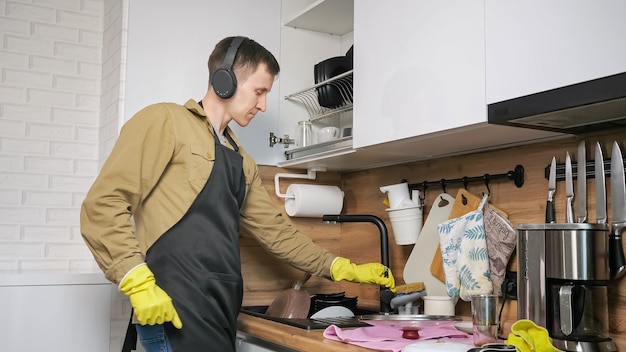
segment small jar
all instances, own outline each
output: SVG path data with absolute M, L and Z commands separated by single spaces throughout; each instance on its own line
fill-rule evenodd
M 312 145 L 312 129 L 310 121 L 299 121 L 297 128 L 297 138 L 296 142 L 297 147 L 304 147 Z

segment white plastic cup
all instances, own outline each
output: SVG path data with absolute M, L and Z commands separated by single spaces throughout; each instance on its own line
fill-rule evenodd
M 418 238 L 422 228 L 423 217 L 421 205 L 411 207 L 396 209 L 387 209 L 389 220 L 390 220 L 394 238 L 397 245 L 404 245 L 415 244 Z
M 396 184 L 380 187 L 381 192 L 386 193 L 389 204 L 389 209 L 395 209 L 400 208 L 404 206 L 409 206 L 413 204 L 410 197 L 408 183 L 404 182 L 402 183 Z
M 455 316 L 455 298 L 447 296 L 423 296 L 424 306 L 424 315 L 443 316 Z

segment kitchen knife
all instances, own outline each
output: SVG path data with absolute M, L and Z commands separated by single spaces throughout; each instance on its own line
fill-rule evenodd
M 615 140 L 613 147 L 611 157 L 611 234 L 609 237 L 609 265 L 611 277 L 616 279 L 622 277 L 626 272 L 626 263 L 623 250 L 621 234 L 626 225 L 626 187 L 624 175 L 624 167 L 622 155 L 619 145 Z
M 596 195 L 596 223 L 607 223 L 608 219 L 607 214 L 607 200 L 606 196 L 605 173 L 603 155 L 601 147 L 599 142 L 596 142 L 594 168 Z
M 548 197 L 546 207 L 546 223 L 555 223 L 556 219 L 555 219 L 554 196 L 556 189 L 556 160 L 553 156 L 550 168 L 548 186 Z
M 586 157 L 585 142 L 584 140 L 579 143 L 578 149 L 577 160 L 577 197 L 576 202 L 577 206 L 576 217 L 576 223 L 583 223 L 587 222 L 587 188 L 586 165 Z
M 566 157 L 565 181 L 566 187 L 566 216 L 565 223 L 574 223 L 573 214 L 573 204 L 572 204 L 574 196 L 573 188 L 572 171 L 571 159 L 568 151 Z

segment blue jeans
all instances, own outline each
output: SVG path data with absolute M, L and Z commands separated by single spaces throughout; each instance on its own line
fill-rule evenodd
M 138 338 L 146 352 L 171 352 L 173 351 L 163 327 L 163 325 L 145 325 L 135 324 L 136 329 Z

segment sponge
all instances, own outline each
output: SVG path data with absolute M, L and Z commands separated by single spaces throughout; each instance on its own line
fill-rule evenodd
M 414 282 L 416 283 L 411 283 L 403 285 L 400 285 L 396 287 L 396 294 L 400 294 L 403 293 L 405 294 L 424 290 L 425 286 L 423 282 Z

